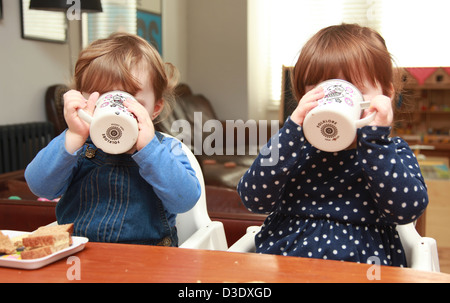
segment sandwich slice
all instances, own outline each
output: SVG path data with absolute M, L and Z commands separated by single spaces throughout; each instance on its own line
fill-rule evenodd
M 21 254 L 21 259 L 34 259 L 44 257 L 51 254 L 70 246 L 70 240 L 71 238 L 69 232 L 60 232 L 52 234 L 31 235 L 22 239 L 23 245 L 25 248 Z
M 22 245 L 25 247 L 21 254 L 21 259 L 34 259 L 44 257 L 51 254 L 68 247 L 72 244 L 72 240 L 71 236 L 73 231 L 73 224 L 66 224 L 62 225 L 46 226 L 39 228 L 28 236 L 23 238 L 22 239 Z
M 13 243 L 9 237 L 10 236 L 4 235 L 0 230 L 0 254 L 13 254 L 16 252 L 16 248 Z
M 31 235 L 54 234 L 55 233 L 64 232 L 68 232 L 71 236 L 73 232 L 74 223 L 68 223 L 70 224 L 54 225 L 49 225 L 40 227 L 34 231 L 33 231 Z

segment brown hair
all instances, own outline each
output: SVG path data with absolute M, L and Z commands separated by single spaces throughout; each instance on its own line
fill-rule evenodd
M 391 54 L 388 52 L 385 41 L 379 33 L 372 29 L 367 27 L 363 27 L 356 24 L 342 24 L 325 28 L 316 33 L 303 47 L 297 62 L 291 75 L 293 92 L 298 102 L 306 92 L 306 87 L 312 85 L 316 85 L 325 80 L 337 78 L 342 75 L 348 81 L 360 86 L 366 78 L 373 85 L 380 84 L 384 95 L 390 96 L 394 97 L 393 84 L 397 85 L 397 81 L 394 78 L 394 72 Z
M 144 39 L 136 35 L 121 32 L 111 34 L 108 38 L 96 40 L 92 43 L 80 53 L 75 69 L 75 73 L 73 81 L 75 89 L 81 92 L 89 93 L 98 92 L 101 94 L 116 89 L 120 87 L 134 96 L 141 89 L 142 83 L 133 74 L 136 68 L 142 68 L 149 71 L 149 80 L 154 91 L 156 100 L 163 100 L 169 108 L 174 100 L 174 92 L 178 79 L 178 71 L 171 63 L 164 63 L 157 50 L 153 47 Z

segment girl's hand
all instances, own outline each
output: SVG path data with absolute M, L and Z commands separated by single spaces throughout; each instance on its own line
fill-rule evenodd
M 64 117 L 68 126 L 68 130 L 66 133 L 66 140 L 65 144 L 68 152 L 72 153 L 79 149 L 85 142 L 89 135 L 89 124 L 83 120 L 78 115 L 78 109 L 84 109 L 88 114 L 92 115 L 97 101 L 99 97 L 99 93 L 95 92 L 90 95 L 87 101 L 81 93 L 80 91 L 71 90 L 64 94 Z
M 393 111 L 391 101 L 389 97 L 383 95 L 379 95 L 374 97 L 371 101 L 369 109 L 364 111 L 363 117 L 367 116 L 376 111 L 375 119 L 368 125 L 375 126 L 391 126 L 393 119 Z
M 319 86 L 307 92 L 301 99 L 298 104 L 298 105 L 291 115 L 291 120 L 299 125 L 302 125 L 305 117 L 309 111 L 310 111 L 318 105 L 317 101 L 323 98 L 325 94 L 323 88 L 324 87 Z
M 141 104 L 137 100 L 128 99 L 123 103 L 127 108 L 137 119 L 139 132 L 136 144 L 136 148 L 138 151 L 145 147 L 155 136 L 155 130 L 153 122 L 147 109 Z

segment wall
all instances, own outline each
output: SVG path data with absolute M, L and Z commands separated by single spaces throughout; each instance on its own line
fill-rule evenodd
M 248 52 L 247 64 L 248 74 L 248 118 L 256 120 L 278 120 L 278 109 L 275 114 L 269 115 L 268 106 L 269 102 L 268 97 L 270 94 L 270 88 L 269 84 L 270 72 L 268 68 L 270 64 L 269 51 L 268 43 L 269 23 L 264 17 L 268 15 L 268 7 L 267 2 L 271 0 L 248 0 L 248 40 L 247 38 Z
M 19 1 L 3 1 L 3 17 L 0 21 L 0 89 L 2 109 L 0 113 L 0 124 L 7 124 L 37 121 L 45 121 L 44 98 L 46 88 L 50 85 L 70 80 L 70 69 L 69 50 L 67 44 L 60 44 L 21 39 L 21 28 L 20 5 Z
M 180 82 L 187 82 L 188 57 L 187 46 L 188 37 L 187 14 L 187 2 L 192 0 L 163 0 L 162 14 L 163 14 L 162 22 L 163 30 L 162 28 L 163 36 L 163 58 L 164 60 L 173 64 L 177 67 L 180 73 Z
M 247 86 L 247 1 L 237 0 L 190 0 L 187 9 L 188 43 L 188 81 L 194 92 L 204 94 L 211 102 L 220 119 L 247 119 L 248 113 L 247 99 L 248 95 Z

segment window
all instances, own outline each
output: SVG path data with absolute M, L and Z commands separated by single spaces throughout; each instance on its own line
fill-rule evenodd
M 450 2 L 446 0 L 429 0 L 425 1 L 413 0 L 403 0 L 391 1 L 383 0 L 383 13 L 380 24 L 380 32 L 385 39 L 389 50 L 394 55 L 396 63 L 400 66 L 407 67 L 431 67 L 450 66 L 450 41 L 448 38 L 448 13 L 450 9 Z
M 368 0 L 268 0 L 270 14 L 269 19 L 270 21 L 269 44 L 271 83 L 270 101 L 273 103 L 279 102 L 281 94 L 281 78 L 283 65 L 292 66 L 296 61 L 302 46 L 308 39 L 320 29 L 327 26 L 344 22 L 351 23 L 357 23 L 378 29 L 379 25 L 379 16 L 381 12 L 380 3 Z
M 39 40 L 44 41 L 66 43 L 66 37 L 67 26 L 66 22 L 66 14 L 63 12 L 58 12 L 35 10 L 29 10 L 30 0 L 21 0 L 22 38 L 27 39 Z
M 136 20 L 137 12 L 137 7 L 136 0 L 102 0 L 103 13 L 95 14 L 83 14 L 83 33 L 82 37 L 83 41 L 83 48 L 95 40 L 108 37 L 113 32 L 121 31 L 136 34 L 137 32 L 137 24 Z
M 156 47 L 158 51 L 162 54 L 162 0 L 102 0 L 103 13 L 95 14 L 84 14 L 83 18 L 83 32 L 82 36 L 83 44 L 83 48 L 95 40 L 108 37 L 111 33 L 119 31 L 126 32 L 139 35 Z
M 374 28 L 382 34 L 386 41 L 388 48 L 393 55 L 397 66 L 450 66 L 450 58 L 448 54 L 450 50 L 450 40 L 443 36 L 448 28 L 447 19 L 450 3 L 445 0 L 429 0 L 425 2 L 418 0 L 399 0 L 395 1 L 387 0 L 258 0 L 258 4 L 267 6 L 265 19 L 268 20 L 268 30 L 258 33 L 268 40 L 266 44 L 268 49 L 269 62 L 267 62 L 270 75 L 269 80 L 270 93 L 265 102 L 275 106 L 279 104 L 281 93 L 281 87 L 282 65 L 292 66 L 296 61 L 302 46 L 308 39 L 320 29 L 326 26 L 343 23 L 357 23 Z

